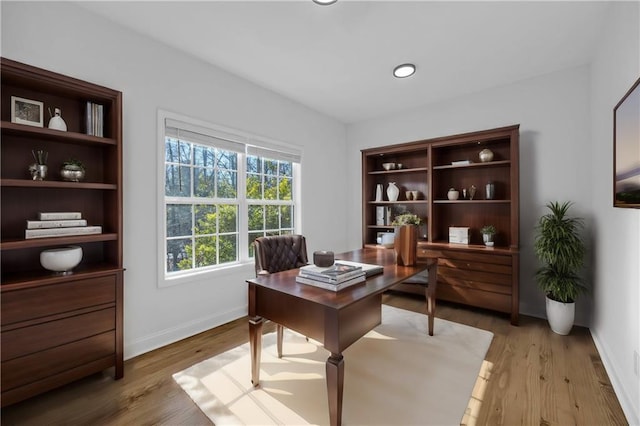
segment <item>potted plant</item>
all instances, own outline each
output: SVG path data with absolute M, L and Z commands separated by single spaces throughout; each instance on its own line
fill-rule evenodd
M 546 310 L 549 323 L 553 331 L 564 336 L 569 333 L 573 325 L 575 313 L 575 301 L 579 294 L 586 290 L 581 277 L 579 275 L 584 263 L 585 246 L 580 233 L 584 226 L 582 218 L 568 217 L 567 213 L 572 203 L 568 202 L 561 203 L 552 202 L 546 205 L 550 212 L 539 219 L 534 246 L 535 254 L 543 265 L 536 273 L 536 279 L 539 286 L 546 294 Z
M 494 245 L 494 236 L 496 233 L 496 229 L 494 225 L 486 225 L 482 227 L 480 231 L 483 236 L 483 241 L 486 246 L 491 247 Z
M 60 174 L 63 180 L 77 182 L 84 179 L 85 173 L 85 167 L 83 163 L 79 160 L 72 158 L 71 159 L 64 161 L 62 166 L 60 170 Z
M 410 266 L 415 264 L 417 260 L 416 252 L 417 250 L 418 226 L 423 222 L 418 216 L 412 213 L 406 213 L 396 216 L 392 224 L 395 228 L 394 248 L 396 253 L 396 264 L 401 265 Z

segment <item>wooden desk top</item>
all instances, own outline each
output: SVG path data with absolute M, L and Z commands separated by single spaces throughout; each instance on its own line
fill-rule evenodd
M 363 283 L 355 285 L 341 291 L 335 292 L 296 282 L 295 278 L 298 274 L 298 269 L 290 270 L 268 275 L 261 276 L 247 280 L 248 283 L 278 291 L 335 309 L 342 309 L 362 299 L 384 291 L 396 284 L 428 268 L 429 264 L 418 264 L 414 266 L 399 266 L 395 264 L 395 255 L 393 250 L 360 249 L 349 252 L 336 254 L 336 260 L 348 260 L 362 263 L 382 265 L 384 269 L 382 273 L 370 277 Z

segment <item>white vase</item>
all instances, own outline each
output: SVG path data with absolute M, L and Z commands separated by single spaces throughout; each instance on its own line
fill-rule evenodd
M 568 335 L 572 328 L 574 322 L 575 312 L 575 303 L 564 303 L 553 300 L 546 296 L 546 306 L 547 318 L 552 331 L 561 335 Z
M 377 184 L 376 188 L 375 201 L 380 202 L 378 201 L 383 201 L 383 188 L 382 184 Z
M 387 192 L 388 200 L 392 202 L 393 202 L 397 201 L 399 194 L 399 189 L 395 184 L 394 182 L 390 182 L 387 188 Z
M 50 119 L 48 126 L 49 129 L 53 129 L 63 131 L 67 131 L 67 126 L 65 122 L 62 118 L 61 115 L 61 111 L 59 108 L 55 108 L 54 112 L 54 116 Z

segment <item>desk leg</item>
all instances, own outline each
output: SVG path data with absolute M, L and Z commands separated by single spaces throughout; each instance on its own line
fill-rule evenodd
M 327 391 L 328 395 L 330 422 L 330 426 L 340 426 L 342 419 L 343 386 L 344 384 L 344 362 L 342 354 L 333 354 L 327 359 L 326 366 Z
M 428 332 L 430 336 L 433 336 L 434 321 L 436 306 L 436 298 L 437 276 L 437 258 L 435 263 L 431 266 L 428 271 L 428 285 L 426 291 L 427 306 L 428 324 Z
M 282 358 L 283 346 L 283 340 L 284 328 L 281 324 L 277 324 L 276 328 L 277 332 L 276 331 L 277 337 L 277 352 L 278 358 Z
M 249 319 L 249 337 L 251 360 L 251 381 L 254 387 L 258 387 L 259 383 L 260 362 L 261 356 L 262 330 L 264 320 L 262 317 L 253 317 Z

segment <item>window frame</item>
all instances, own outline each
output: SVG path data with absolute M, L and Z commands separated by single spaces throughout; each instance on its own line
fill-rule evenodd
M 292 174 L 291 203 L 285 203 L 293 206 L 293 233 L 301 233 L 301 175 L 302 151 L 300 147 L 272 140 L 245 132 L 159 109 L 157 118 L 158 128 L 157 164 L 158 168 L 157 203 L 157 234 L 159 238 L 157 250 L 158 258 L 157 270 L 159 274 L 158 287 L 165 287 L 227 275 L 239 269 L 246 270 L 250 266 L 253 270 L 254 258 L 249 256 L 249 237 L 248 210 L 250 205 L 283 205 L 281 200 L 255 199 L 248 200 L 246 196 L 247 160 L 248 155 L 258 155 L 263 157 L 264 153 L 272 152 L 281 154 L 284 158 L 298 159 L 292 162 Z M 206 135 L 244 145 L 244 152 L 238 152 L 237 171 L 237 195 L 236 199 L 224 198 L 205 198 L 206 203 L 198 203 L 204 199 L 197 197 L 181 197 L 182 204 L 192 205 L 197 204 L 236 204 L 238 208 L 238 257 L 236 261 L 183 271 L 167 272 L 166 262 L 167 256 L 167 236 L 166 217 L 168 204 L 174 204 L 175 196 L 165 196 L 165 139 L 167 135 L 166 129 L 168 120 L 173 123 L 177 122 L 189 129 L 196 129 Z M 208 144 L 194 141 L 198 144 Z

